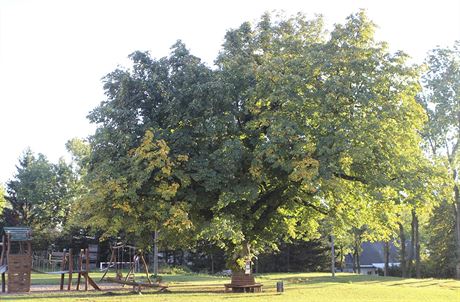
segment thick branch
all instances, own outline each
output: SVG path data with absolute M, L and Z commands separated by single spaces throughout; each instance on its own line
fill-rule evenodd
M 330 213 L 327 210 L 320 207 L 308 201 L 306 201 L 300 198 L 301 197 L 296 197 L 297 200 L 306 206 L 311 208 L 320 213 L 324 215 L 328 215 Z
M 437 154 L 437 150 L 436 145 L 432 138 L 430 137 L 432 136 L 428 136 L 428 141 L 430 145 L 433 156 L 436 156 Z
M 287 185 L 282 186 L 273 188 L 272 188 L 268 190 L 263 194 L 261 195 L 255 204 L 251 206 L 250 212 L 252 213 L 256 213 L 261 207 L 267 205 L 267 201 L 274 195 L 277 194 L 279 194 L 287 188 Z
M 336 177 L 351 181 L 356 181 L 360 182 L 364 184 L 366 184 L 368 183 L 365 179 L 361 178 L 362 177 L 348 175 L 344 173 L 334 173 L 334 177 L 335 175 Z
M 451 156 L 454 154 L 449 151 L 449 144 L 447 138 L 445 140 L 445 144 L 447 156 L 449 162 L 452 166 L 453 161 L 453 157 Z
M 457 141 L 453 148 L 451 153 L 451 157 L 454 158 L 456 157 L 456 154 L 458 150 L 459 146 L 459 140 L 457 140 Z

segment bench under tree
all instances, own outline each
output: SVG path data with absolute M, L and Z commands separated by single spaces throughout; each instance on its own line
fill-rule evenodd
M 254 276 L 251 274 L 246 274 L 243 272 L 233 272 L 232 275 L 231 283 L 228 284 L 224 284 L 225 288 L 225 292 L 229 292 L 230 290 L 234 292 L 261 292 L 262 288 L 263 285 L 260 283 L 256 283 L 255 280 Z

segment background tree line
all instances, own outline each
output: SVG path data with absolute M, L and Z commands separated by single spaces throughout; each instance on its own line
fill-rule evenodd
M 340 252 L 337 262 L 347 253 L 353 254 L 358 272 L 361 243 L 365 241 L 384 241 L 387 255 L 390 242 L 398 242 L 402 276 L 460 276 L 460 199 L 457 181 L 458 138 L 460 134 L 459 89 L 459 47 L 432 50 L 423 66 L 410 65 L 404 52 L 390 53 L 386 43 L 374 40 L 374 24 L 360 11 L 327 33 L 320 18 L 309 20 L 302 15 L 274 18 L 268 14 L 263 15 L 257 24 L 243 23 L 240 27 L 227 32 L 222 48 L 212 69 L 190 53 L 181 41 L 173 45 L 169 56 L 158 59 L 139 51 L 130 55 L 132 66 L 117 69 L 104 78 L 105 100 L 88 115 L 89 120 L 97 125 L 97 131 L 86 140 L 72 139 L 67 146 L 72 155 L 72 163 L 50 163 L 43 155 L 27 150 L 20 159 L 15 177 L 7 183 L 2 220 L 3 225 L 30 225 L 41 243 L 46 244 L 73 233 L 93 233 L 103 240 L 119 237 L 149 250 L 155 241 L 172 249 L 193 249 L 202 241 L 225 253 L 228 267 L 235 269 L 259 255 L 276 252 L 287 244 L 308 241 L 311 245 L 332 235 Z

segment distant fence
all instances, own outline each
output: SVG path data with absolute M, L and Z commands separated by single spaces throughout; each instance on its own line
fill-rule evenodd
M 140 265 L 139 261 L 137 261 L 133 263 L 131 262 L 100 262 L 99 264 L 99 268 L 101 271 L 106 270 L 109 265 L 110 265 L 110 268 L 117 268 L 120 270 L 129 270 L 131 269 L 131 265 L 134 264 L 134 271 L 136 272 L 140 272 Z

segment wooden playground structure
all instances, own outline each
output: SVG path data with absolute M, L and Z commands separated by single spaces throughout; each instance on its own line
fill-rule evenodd
M 30 292 L 31 286 L 31 273 L 33 269 L 45 274 L 60 275 L 60 290 L 72 290 L 72 280 L 76 274 L 76 291 L 81 289 L 88 290 L 89 285 L 97 291 L 102 290 L 90 276 L 90 252 L 88 248 L 79 249 L 74 255 L 72 248 L 61 252 L 49 251 L 47 256 L 42 259 L 48 263 L 49 267 L 41 271 L 34 267 L 31 242 L 32 236 L 30 228 L 24 227 L 5 227 L 2 232 L 2 240 L 0 244 L 1 251 L 0 258 L 0 271 L 2 282 L 2 292 L 15 293 L 23 293 Z M 119 243 L 110 247 L 110 258 L 106 266 L 102 271 L 103 275 L 100 281 L 106 281 L 124 286 L 132 286 L 133 290 L 139 293 L 145 288 L 154 288 L 161 292 L 167 291 L 168 285 L 152 281 L 149 272 L 147 263 L 142 252 L 133 246 Z M 225 284 L 225 292 L 231 291 L 236 292 L 260 292 L 263 285 L 255 282 L 254 277 L 251 273 L 250 261 L 248 261 L 245 270 L 232 273 L 231 284 Z M 136 279 L 136 273 L 146 275 Z M 114 271 L 114 276 L 108 276 L 110 271 Z M 69 281 L 65 284 L 65 277 Z
M 31 282 L 31 274 L 33 266 L 32 248 L 31 245 L 32 238 L 30 228 L 24 227 L 5 227 L 2 232 L 2 240 L 0 243 L 1 252 L 0 257 L 0 271 L 2 292 L 8 291 L 8 293 L 30 292 Z M 88 291 L 88 285 L 90 285 L 96 290 L 100 290 L 99 287 L 89 275 L 90 269 L 90 258 L 88 249 L 85 248 L 80 250 L 76 257 L 72 254 L 72 249 L 66 250 L 62 252 L 51 252 L 49 260 L 55 268 L 55 263 L 60 267 L 60 271 L 47 271 L 42 273 L 51 274 L 58 274 L 61 276 L 60 281 L 60 290 L 64 290 L 64 286 L 65 276 L 68 275 L 68 281 L 67 290 L 72 290 L 72 280 L 73 274 L 77 274 L 77 279 L 76 290 L 80 290 L 82 276 L 84 280 L 84 289 Z
M 102 290 L 90 276 L 90 252 L 88 248 L 81 249 L 74 255 L 72 248 L 61 252 L 51 251 L 40 263 L 46 262 L 52 270 L 34 267 L 32 262 L 37 262 L 32 253 L 32 236 L 31 229 L 26 227 L 5 227 L 1 233 L 2 239 L 0 243 L 1 252 L 0 257 L 0 272 L 2 283 L 2 292 L 15 293 L 30 292 L 31 286 L 31 275 L 32 269 L 45 274 L 60 275 L 60 290 L 72 290 L 72 279 L 76 274 L 76 290 L 80 290 L 81 286 L 86 291 L 89 285 L 96 290 Z M 134 291 L 140 293 L 143 288 L 155 288 L 162 292 L 167 290 L 168 286 L 159 282 L 152 282 L 146 261 L 142 252 L 131 245 L 117 244 L 111 247 L 111 255 L 101 279 L 114 283 L 132 286 Z M 136 280 L 135 273 L 141 273 L 145 274 L 144 280 Z M 115 270 L 115 277 L 107 276 L 110 270 Z M 124 269 L 123 265 L 128 265 L 128 272 L 123 276 Z M 65 287 L 65 281 L 66 275 L 68 281 Z
M 110 282 L 122 284 L 123 286 L 127 285 L 132 286 L 134 291 L 140 293 L 143 288 L 158 288 L 160 292 L 166 291 L 168 287 L 167 285 L 152 281 L 149 275 L 148 266 L 142 252 L 138 250 L 134 246 L 121 244 L 116 244 L 110 247 L 111 251 L 111 256 L 106 268 L 104 269 L 104 273 L 100 280 L 105 280 Z M 135 273 L 140 270 L 141 263 L 147 282 L 141 282 L 136 280 Z M 128 273 L 123 276 L 123 265 L 128 263 Z M 107 275 L 110 270 L 115 270 L 115 277 L 107 277 Z
M 77 274 L 77 279 L 76 290 L 80 290 L 80 286 L 83 276 L 84 280 L 84 291 L 88 290 L 88 285 L 91 285 L 94 289 L 99 291 L 101 290 L 99 287 L 89 275 L 90 269 L 89 252 L 87 248 L 81 250 L 75 259 L 71 248 L 67 251 L 65 250 L 62 252 L 52 252 L 50 255 L 50 263 L 54 266 L 57 262 L 60 267 L 60 271 L 47 271 L 42 273 L 49 274 L 60 275 L 60 290 L 64 290 L 65 277 L 67 274 L 68 278 L 67 290 L 72 290 L 72 282 L 73 274 Z
M 0 257 L 0 271 L 2 282 L 2 292 L 5 292 L 6 286 L 7 284 L 8 293 L 25 292 L 29 292 L 31 283 L 32 255 L 31 240 L 32 240 L 30 228 L 22 227 L 5 227 L 2 232 L 2 241 L 0 244 L 2 251 Z M 8 280 L 6 285 L 5 274 L 7 274 Z

